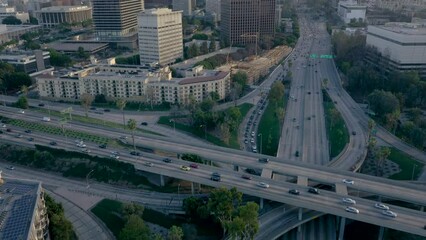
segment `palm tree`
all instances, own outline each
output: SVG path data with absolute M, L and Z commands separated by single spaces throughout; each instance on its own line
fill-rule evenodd
M 123 127 L 124 129 L 126 125 L 125 120 L 124 109 L 127 103 L 125 99 L 119 98 L 121 99 L 117 99 L 116 104 L 117 107 L 121 110 L 123 118 Z
M 87 119 L 88 116 L 88 112 L 89 108 L 91 105 L 94 99 L 95 98 L 91 95 L 87 93 L 84 93 L 80 96 L 81 104 L 85 110 L 85 115 Z
M 127 125 L 127 126 L 131 132 L 132 138 L 133 143 L 134 151 L 136 151 L 135 145 L 134 132 L 136 129 L 137 124 L 136 120 L 132 119 L 129 119 Z

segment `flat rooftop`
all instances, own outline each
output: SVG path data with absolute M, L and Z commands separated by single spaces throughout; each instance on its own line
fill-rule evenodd
M 37 182 L 13 179 L 2 179 L 4 180 L 3 184 L 0 184 L 0 239 L 28 239 L 29 230 L 32 223 L 38 196 L 41 190 L 41 184 Z
M 48 44 L 48 47 L 52 48 L 57 51 L 62 52 L 77 52 L 79 48 L 79 47 L 83 47 L 85 52 L 88 52 L 95 53 L 102 50 L 107 48 L 109 44 L 105 43 L 95 43 L 75 42 L 58 42 L 56 43 Z
M 384 25 L 375 25 L 374 27 L 380 28 L 389 31 L 401 34 L 410 35 L 426 35 L 426 26 L 422 25 L 423 24 L 411 23 L 388 23 Z

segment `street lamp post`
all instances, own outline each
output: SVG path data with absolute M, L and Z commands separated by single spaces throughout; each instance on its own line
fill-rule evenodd
M 89 182 L 89 178 L 90 174 L 95 170 L 93 168 L 86 176 L 86 181 L 87 185 L 86 188 L 89 188 L 90 187 Z
M 175 124 L 175 120 L 173 119 L 169 121 L 172 122 L 173 122 L 174 132 L 176 132 Z
M 262 154 L 262 147 L 263 137 L 262 133 L 259 133 L 258 136 L 260 136 L 261 140 L 260 141 L 260 154 Z
M 418 166 L 415 164 L 413 164 L 412 176 L 411 180 L 414 180 L 414 176 L 415 168 Z

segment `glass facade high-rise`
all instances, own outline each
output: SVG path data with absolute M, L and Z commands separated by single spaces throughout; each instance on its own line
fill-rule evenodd
M 264 39 L 273 39 L 275 30 L 275 24 L 274 20 L 275 16 L 275 12 L 276 0 L 221 0 L 221 29 L 223 39 L 229 44 L 234 46 L 239 45 L 243 45 L 251 43 L 255 43 Z
M 92 0 L 93 17 L 93 21 L 95 28 L 96 33 L 98 37 L 105 39 L 112 39 L 116 38 L 125 37 L 137 33 L 137 17 L 138 13 L 144 9 L 144 0 Z

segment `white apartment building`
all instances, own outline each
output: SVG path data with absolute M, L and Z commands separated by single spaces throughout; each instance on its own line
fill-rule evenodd
M 172 2 L 172 6 L 174 11 L 182 11 L 184 16 L 188 16 L 192 15 L 192 11 L 193 7 L 192 0 L 173 0 Z
M 350 23 L 351 19 L 356 19 L 357 21 L 361 18 L 363 22 L 365 21 L 366 11 L 367 7 L 364 5 L 360 5 L 355 2 L 349 1 L 339 1 L 338 8 L 338 14 L 342 19 L 345 23 Z
M 386 60 L 386 66 L 381 66 L 389 70 L 404 71 L 409 71 L 413 70 L 418 71 L 420 76 L 424 78 L 426 77 L 426 24 L 422 23 L 388 23 L 383 26 L 368 26 L 366 45 L 375 48 Z M 377 64 L 380 62 L 375 55 L 369 53 L 368 58 L 372 64 Z
M 149 64 L 156 63 L 163 65 L 174 63 L 176 59 L 183 58 L 183 47 L 182 24 L 182 11 L 173 11 L 167 8 L 160 8 L 158 9 L 148 9 L 140 13 L 138 17 L 138 29 L 140 60 L 142 64 Z
M 94 96 L 99 94 L 103 94 L 107 97 L 112 99 L 121 98 L 136 102 L 147 102 L 160 103 L 165 102 L 183 104 L 188 103 L 190 96 L 193 96 L 198 102 L 209 96 L 210 92 L 217 92 L 221 100 L 225 98 L 230 90 L 230 74 L 227 72 L 207 70 L 205 71 L 198 71 L 195 76 L 184 78 L 171 78 L 171 73 L 168 67 L 151 72 L 146 70 L 134 68 L 122 68 L 115 66 L 95 66 L 62 76 L 51 74 L 42 75 L 36 78 L 37 89 L 41 97 L 58 100 L 59 99 L 78 100 L 83 93 L 88 93 Z

